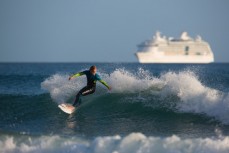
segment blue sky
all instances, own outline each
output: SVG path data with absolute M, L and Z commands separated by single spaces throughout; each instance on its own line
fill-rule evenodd
M 134 54 L 136 51 L 136 45 L 147 39 L 151 38 L 158 29 L 161 33 L 167 36 L 179 37 L 182 31 L 188 31 L 193 38 L 199 33 L 205 41 L 209 42 L 214 53 L 216 62 L 229 62 L 229 47 L 228 43 L 229 37 L 229 0 L 194 0 L 190 1 L 184 0 L 0 0 L 0 62 L 137 62 Z

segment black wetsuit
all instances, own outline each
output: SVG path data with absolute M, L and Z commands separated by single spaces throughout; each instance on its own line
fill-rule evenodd
M 96 89 L 96 81 L 100 81 L 103 84 L 108 88 L 109 88 L 108 84 L 104 81 L 102 80 L 98 74 L 93 75 L 89 70 L 87 70 L 82 72 L 81 72 L 74 75 L 73 77 L 76 76 L 86 75 L 87 79 L 87 86 L 86 86 L 80 90 L 76 96 L 75 100 L 73 104 L 73 106 L 79 105 L 78 106 L 81 104 L 80 96 L 84 96 L 94 93 Z

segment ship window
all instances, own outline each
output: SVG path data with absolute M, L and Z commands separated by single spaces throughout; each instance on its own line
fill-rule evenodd
M 196 52 L 196 55 L 201 55 L 201 53 L 200 52 Z
M 185 49 L 185 55 L 188 55 L 189 53 L 189 46 L 186 46 Z

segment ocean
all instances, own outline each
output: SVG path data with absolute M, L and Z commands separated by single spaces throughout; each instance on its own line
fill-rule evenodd
M 132 153 L 136 152 L 141 153 L 229 153 L 229 64 L 205 64 L 201 65 L 195 64 L 149 64 L 127 63 L 0 63 L 0 153 L 32 153 L 36 152 L 59 153 Z M 73 114 L 69 115 L 63 112 L 58 108 L 58 104 L 63 102 L 72 103 L 78 91 L 87 84 L 85 76 L 78 77 L 70 81 L 68 79 L 69 75 L 89 68 L 92 65 L 96 65 L 98 69 L 98 74 L 113 88 L 110 92 L 101 83 L 97 82 L 96 92 L 92 95 L 82 97 L 82 104 Z

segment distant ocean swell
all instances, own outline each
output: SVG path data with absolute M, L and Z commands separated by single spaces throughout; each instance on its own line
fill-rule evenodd
M 170 71 L 162 74 L 158 77 L 154 76 L 147 71 L 143 69 L 139 69 L 137 73 L 132 73 L 124 69 L 117 69 L 109 74 L 103 73 L 101 74 L 102 78 L 108 82 L 112 86 L 112 90 L 110 93 L 98 83 L 97 94 L 93 95 L 95 99 L 103 95 L 110 94 L 113 96 L 117 95 L 122 97 L 116 102 L 131 103 L 141 103 L 143 106 L 155 108 L 155 107 L 164 108 L 177 112 L 185 112 L 197 114 L 203 114 L 209 117 L 211 117 L 219 121 L 224 124 L 229 124 L 229 115 L 228 117 L 229 109 L 229 93 L 220 91 L 206 86 L 199 80 L 197 75 L 192 71 L 187 70 L 187 71 L 174 72 Z M 74 97 L 78 90 L 82 88 L 86 83 L 86 78 L 80 77 L 70 81 L 68 81 L 68 75 L 59 74 L 55 74 L 45 79 L 41 84 L 41 87 L 46 90 L 50 93 L 52 99 L 57 103 L 65 102 Z M 93 100 L 92 98 L 89 100 Z
M 45 75 L 27 75 L 17 74 L 7 75 L 3 74 L 5 75 L 0 75 L 0 94 L 11 95 L 38 95 L 44 93 L 40 88 L 40 82 L 41 82 L 46 78 L 49 76 Z
M 80 153 L 131 153 L 139 152 L 150 153 L 154 152 L 167 153 L 176 153 L 180 152 L 185 153 L 202 153 L 200 152 L 209 153 L 229 153 L 229 137 L 225 136 L 220 136 L 217 138 L 202 138 L 184 139 L 179 137 L 175 135 L 168 137 L 163 138 L 150 136 L 148 137 L 140 133 L 132 133 L 124 137 L 117 135 L 115 136 L 97 137 L 92 140 L 86 140 L 75 137 L 68 138 L 57 136 L 59 135 L 51 136 L 41 136 L 37 137 L 24 135 L 20 135 L 14 136 L 4 135 L 0 137 L 0 152 L 8 153 L 12 153 L 16 152 L 21 153 L 37 153 L 41 152 L 46 153 L 62 153 L 66 152 L 71 153 L 75 152 Z

